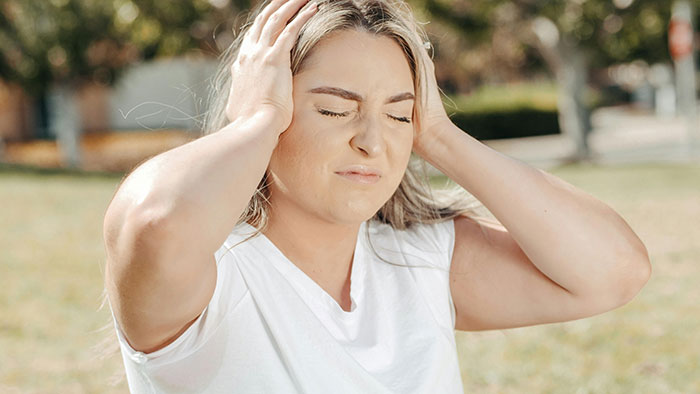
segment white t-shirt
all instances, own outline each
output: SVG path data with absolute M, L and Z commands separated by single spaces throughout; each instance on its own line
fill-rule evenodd
M 146 354 L 130 347 L 114 319 L 130 390 L 136 393 L 463 393 L 454 333 L 455 311 L 449 288 L 449 271 L 454 242 L 454 220 L 448 220 L 438 224 L 420 224 L 401 231 L 376 221 L 362 223 L 358 235 L 351 272 L 351 310 L 347 312 L 315 282 L 283 255 L 273 243 L 262 234 L 231 248 L 256 230 L 245 222 L 236 226 L 220 249 L 215 253 L 217 264 L 217 281 L 211 301 L 196 321 L 176 340 L 162 349 Z M 372 245 L 379 255 L 393 264 L 380 261 L 369 246 L 366 228 Z

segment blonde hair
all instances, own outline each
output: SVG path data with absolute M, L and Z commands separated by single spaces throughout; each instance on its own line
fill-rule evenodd
M 409 5 L 402 1 L 380 0 L 310 0 L 318 3 L 318 10 L 303 26 L 291 51 L 291 64 L 292 76 L 300 73 L 317 44 L 332 33 L 352 29 L 393 39 L 403 50 L 410 67 L 417 99 L 412 117 L 415 128 L 420 129 L 421 121 L 426 102 L 426 62 L 430 61 L 426 47 L 429 42 L 425 33 L 413 15 Z M 397 229 L 405 229 L 416 223 L 436 223 L 451 219 L 461 214 L 476 216 L 473 208 L 481 204 L 458 187 L 437 192 L 431 190 L 426 162 L 414 155 L 396 191 L 371 219 L 386 223 Z M 245 34 L 255 18 L 270 1 L 264 0 L 258 4 L 234 41 L 221 55 L 219 68 L 213 80 L 213 88 L 209 99 L 210 107 L 203 125 L 203 135 L 221 130 L 228 122 L 225 109 L 231 82 L 231 66 L 237 57 L 240 46 Z M 269 175 L 266 171 L 237 224 L 246 222 L 257 228 L 256 236 L 266 227 L 269 216 Z

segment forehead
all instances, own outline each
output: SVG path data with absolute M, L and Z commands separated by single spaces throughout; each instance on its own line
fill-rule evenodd
M 332 33 L 320 41 L 313 49 L 306 60 L 304 70 L 295 76 L 295 81 L 310 88 L 317 86 L 338 86 L 370 96 L 374 93 L 380 95 L 393 95 L 400 92 L 407 92 L 414 93 L 413 79 L 408 61 L 400 45 L 392 38 L 354 30 L 346 30 Z

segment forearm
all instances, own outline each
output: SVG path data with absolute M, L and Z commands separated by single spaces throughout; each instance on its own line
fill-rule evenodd
M 240 119 L 217 132 L 200 138 L 154 157 L 140 166 L 127 177 L 116 194 L 110 208 L 122 215 L 125 222 L 129 218 L 138 218 L 133 222 L 152 224 L 165 231 L 170 243 L 184 242 L 206 253 L 215 251 L 222 243 L 247 205 L 266 169 L 280 133 L 276 125 L 261 116 L 256 118 Z
M 544 274 L 575 295 L 590 295 L 602 290 L 623 286 L 626 280 L 635 281 L 648 270 L 648 256 L 644 245 L 619 214 L 589 194 L 550 174 L 504 155 L 481 143 L 452 124 L 434 135 L 426 151 L 418 153 L 480 200 L 505 227 L 527 256 Z

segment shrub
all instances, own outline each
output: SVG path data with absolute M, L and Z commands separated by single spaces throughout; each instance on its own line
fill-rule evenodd
M 555 134 L 560 133 L 558 121 L 556 84 L 548 83 L 522 83 L 509 85 L 486 85 L 468 95 L 464 95 L 450 98 L 457 107 L 448 112 L 454 124 L 478 140 L 509 138 Z

